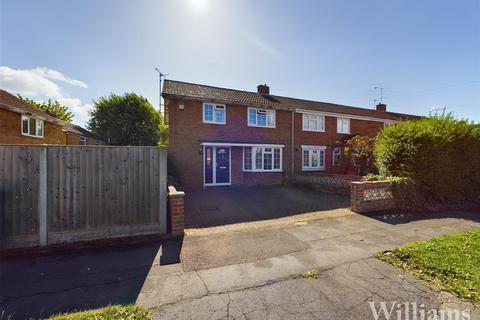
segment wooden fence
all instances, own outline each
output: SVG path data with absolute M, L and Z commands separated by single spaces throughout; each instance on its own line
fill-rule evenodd
M 167 153 L 164 147 L 122 147 L 100 146 L 0 145 L 0 248 L 8 248 L 34 246 L 65 242 L 108 238 L 156 233 L 165 234 L 167 230 L 167 201 L 166 197 L 167 185 Z

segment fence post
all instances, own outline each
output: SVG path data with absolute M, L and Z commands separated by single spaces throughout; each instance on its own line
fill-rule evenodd
M 44 246 L 48 244 L 48 234 L 47 195 L 47 146 L 42 146 L 40 150 L 39 157 L 39 177 L 38 200 L 39 226 L 39 237 L 40 245 Z
M 168 176 L 167 167 L 167 152 L 165 148 L 161 147 L 159 150 L 160 154 L 160 168 L 159 172 L 160 194 L 159 193 L 160 201 L 159 215 L 160 233 L 163 234 L 167 234 L 167 174 Z

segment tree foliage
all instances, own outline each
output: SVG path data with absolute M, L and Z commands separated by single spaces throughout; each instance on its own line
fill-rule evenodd
M 147 99 L 134 93 L 126 93 L 123 95 L 117 95 L 112 93 L 109 97 L 99 97 L 98 101 L 94 101 L 94 107 L 90 114 L 90 119 L 88 123 L 88 128 L 93 132 L 107 139 L 111 145 L 152 145 L 165 144 L 167 139 L 166 133 L 167 127 L 163 123 L 161 114 L 149 103 Z
M 433 117 L 415 121 L 409 121 L 386 128 L 379 134 L 375 148 L 376 163 L 381 176 L 394 176 L 408 179 L 413 182 L 417 193 L 425 200 L 442 203 L 458 203 L 474 201 L 480 201 L 480 127 L 466 120 L 458 120 L 449 115 Z
M 357 174 L 362 175 L 369 173 L 373 170 L 373 154 L 375 142 L 375 138 L 373 138 L 366 136 L 357 135 L 352 138 L 346 142 L 346 146 L 343 153 L 344 157 L 348 157 L 348 160 L 353 159 L 354 164 L 357 168 Z
M 44 102 L 38 102 L 28 98 L 23 97 L 20 95 L 17 97 L 35 109 L 46 113 L 56 118 L 67 122 L 71 122 L 74 116 L 68 107 L 61 105 L 58 101 L 49 99 L 48 101 Z

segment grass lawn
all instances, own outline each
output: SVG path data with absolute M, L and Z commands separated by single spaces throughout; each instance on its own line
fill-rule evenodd
M 151 318 L 150 314 L 147 309 L 139 306 L 133 305 L 113 305 L 98 309 L 57 315 L 50 318 L 52 320 L 91 320 L 89 319 L 98 320 L 114 320 L 118 319 L 129 320 L 150 320 Z
M 476 303 L 480 303 L 480 230 L 474 230 L 432 239 L 427 241 L 415 242 L 399 248 L 397 248 L 390 252 L 379 253 L 377 257 L 384 261 L 407 270 L 419 278 L 428 281 L 445 290 Z

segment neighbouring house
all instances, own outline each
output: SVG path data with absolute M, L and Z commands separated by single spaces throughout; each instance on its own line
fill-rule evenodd
M 165 80 L 162 95 L 165 101 L 166 119 L 169 125 L 169 155 L 179 175 L 178 179 L 184 189 L 196 189 L 213 186 L 273 184 L 291 183 L 293 175 L 300 173 L 314 174 L 319 172 L 338 173 L 341 154 L 342 142 L 355 135 L 365 135 L 373 137 L 384 127 L 405 119 L 417 117 L 386 111 L 386 104 L 378 104 L 375 110 L 272 95 L 267 85 L 259 85 L 256 92 L 250 92 L 176 81 Z
M 104 139 L 80 127 L 56 118 L 44 112 L 35 109 L 25 102 L 4 90 L 0 90 L 0 144 L 59 144 L 63 145 L 96 144 L 105 144 Z
M 105 145 L 106 143 L 105 139 L 77 125 L 72 124 L 64 125 L 64 130 L 66 135 L 67 145 Z

